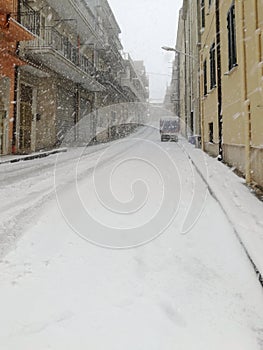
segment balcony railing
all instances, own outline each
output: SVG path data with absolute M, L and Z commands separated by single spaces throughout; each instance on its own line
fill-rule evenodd
M 68 38 L 52 27 L 46 27 L 40 29 L 39 37 L 32 41 L 27 44 L 27 48 L 40 50 L 49 49 L 54 50 L 60 54 L 82 70 L 91 75 L 95 75 L 95 68 L 93 64 L 87 57 L 80 53 L 78 48 L 70 42 Z
M 22 2 L 21 6 L 21 10 L 19 14 L 19 18 L 18 19 L 24 27 L 25 27 L 32 33 L 39 36 L 40 34 L 40 12 L 38 11 L 33 10 L 29 5 L 24 2 Z
M 126 100 L 127 96 L 126 91 L 124 90 L 122 85 L 121 85 L 116 77 L 111 73 L 107 71 L 96 70 L 96 78 L 100 84 L 105 85 L 109 85 L 116 91 L 122 95 Z
M 147 90 L 144 89 L 141 85 L 142 84 L 138 84 L 138 79 L 132 79 L 124 75 L 122 78 L 121 83 L 122 81 L 122 85 L 127 87 L 138 97 L 143 100 L 143 99 L 147 98 Z

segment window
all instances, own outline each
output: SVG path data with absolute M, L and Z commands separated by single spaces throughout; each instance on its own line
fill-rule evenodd
M 235 10 L 235 6 L 233 3 L 228 12 L 227 19 L 228 39 L 228 43 L 229 63 L 229 70 L 230 70 L 237 65 L 237 54 L 236 43 L 236 39 Z
M 207 90 L 207 62 L 205 59 L 203 66 L 204 82 L 204 95 L 206 96 L 208 91 Z
M 209 128 L 209 142 L 212 143 L 213 143 L 213 122 L 212 122 L 208 124 Z
M 205 0 L 201 0 L 201 28 L 205 28 Z
M 210 49 L 210 89 L 213 89 L 216 85 L 216 56 L 215 47 L 215 43 L 213 43 Z

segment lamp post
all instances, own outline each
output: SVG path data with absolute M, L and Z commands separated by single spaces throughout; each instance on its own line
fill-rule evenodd
M 164 46 L 161 47 L 161 48 L 166 51 L 172 51 L 178 54 L 181 54 L 185 56 L 189 57 L 197 62 L 199 61 L 192 55 L 186 53 L 182 51 L 178 50 L 175 48 Z

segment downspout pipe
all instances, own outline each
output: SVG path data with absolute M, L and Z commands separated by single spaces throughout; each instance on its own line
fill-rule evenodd
M 222 70 L 221 65 L 221 38 L 220 29 L 221 31 L 220 24 L 220 1 L 216 0 L 216 44 L 217 66 L 217 82 L 218 90 L 217 88 L 218 98 L 218 141 L 219 145 L 218 156 L 218 160 L 221 161 L 223 160 L 222 133 L 223 125 L 222 104 L 222 83 L 221 74 Z
M 246 37 L 245 18 L 245 14 L 244 1 L 240 1 L 240 19 L 242 34 L 242 53 L 241 57 L 242 77 L 243 87 L 242 91 L 243 91 L 242 101 L 243 105 L 243 112 L 245 124 L 245 173 L 246 183 L 251 183 L 251 110 L 250 101 L 248 97 L 247 74 L 247 68 L 246 63 L 247 59 L 246 44 Z
M 15 66 L 14 71 L 14 95 L 13 99 L 14 101 L 13 120 L 12 139 L 12 154 L 15 154 L 17 150 L 16 148 L 17 146 L 17 104 L 18 100 L 17 96 L 18 90 L 18 77 L 19 75 L 18 66 Z M 17 3 L 17 19 L 20 24 L 21 18 L 21 7 L 20 0 L 18 0 Z M 18 56 L 19 52 L 19 42 L 16 42 L 16 53 Z

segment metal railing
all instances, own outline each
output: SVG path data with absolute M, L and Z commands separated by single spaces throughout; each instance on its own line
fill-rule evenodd
M 39 36 L 40 34 L 40 12 L 38 11 L 33 10 L 29 5 L 24 2 L 22 2 L 20 14 L 19 12 L 19 20 L 21 24 L 25 27 L 32 33 Z
M 123 97 L 127 98 L 125 89 L 123 89 L 123 87 L 119 82 L 117 78 L 111 73 L 107 71 L 97 70 L 96 73 L 96 78 L 100 84 L 105 85 L 109 85 L 116 91 L 122 95 L 123 95 Z
M 75 65 L 85 72 L 91 75 L 95 75 L 95 68 L 92 62 L 84 55 L 80 53 L 78 48 L 70 42 L 70 41 L 66 36 L 62 35 L 59 31 L 52 27 L 45 27 L 39 29 L 38 37 L 34 40 L 27 43 L 26 47 L 31 49 L 33 48 L 41 50 L 42 49 L 48 48 L 52 49 L 56 51 Z

